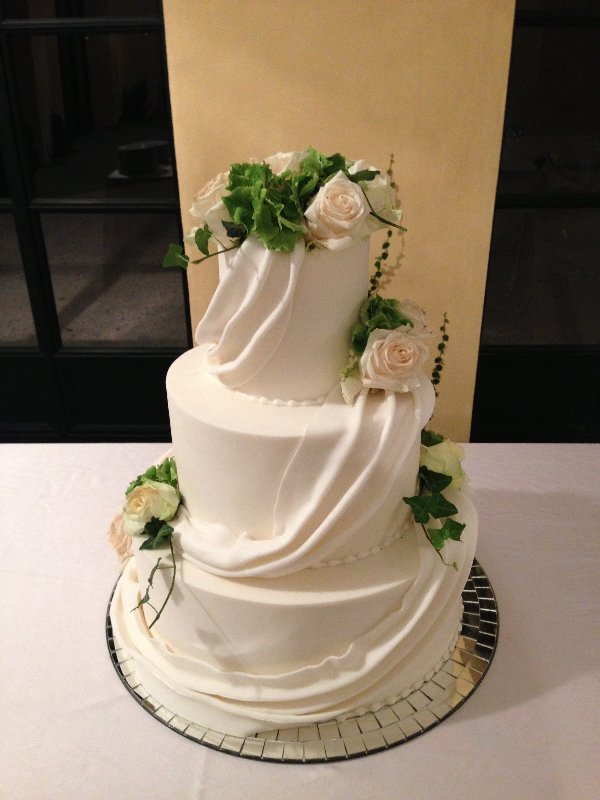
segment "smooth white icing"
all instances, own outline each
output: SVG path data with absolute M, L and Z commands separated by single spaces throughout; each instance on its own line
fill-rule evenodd
M 219 254 L 220 282 L 205 315 L 196 329 L 196 343 L 209 345 L 205 368 L 229 388 L 235 388 L 252 395 L 281 400 L 313 400 L 328 393 L 339 379 L 338 375 L 347 360 L 350 343 L 350 328 L 355 321 L 368 284 L 368 242 L 360 242 L 338 252 L 316 250 L 306 253 L 303 241 L 289 254 L 265 250 L 255 238 L 249 238 L 236 250 Z

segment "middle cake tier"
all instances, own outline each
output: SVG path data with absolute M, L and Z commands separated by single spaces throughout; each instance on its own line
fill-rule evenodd
M 412 517 L 402 497 L 414 495 L 419 458 L 420 431 L 433 413 L 434 393 L 429 380 L 412 393 L 363 392 L 352 406 L 345 405 L 338 385 L 321 405 L 274 404 L 225 388 L 203 369 L 205 351 L 201 346 L 184 354 L 172 365 L 166 380 L 175 457 L 184 507 L 178 527 L 186 550 L 208 571 L 229 577 L 271 577 L 325 564 L 347 563 L 362 558 L 399 537 Z

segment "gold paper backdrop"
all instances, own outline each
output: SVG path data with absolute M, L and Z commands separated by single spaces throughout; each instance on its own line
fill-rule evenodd
M 421 2 L 379 0 L 357 3 L 338 0 L 295 2 L 288 0 L 163 0 L 176 153 L 184 231 L 192 225 L 187 209 L 197 189 L 232 162 L 312 145 L 325 152 L 339 151 L 351 158 L 364 158 L 385 170 L 392 151 L 407 229 L 400 266 L 385 294 L 415 300 L 427 310 L 430 325 L 437 329 L 446 310 L 450 319 L 448 344 L 438 406 L 431 426 L 458 441 L 466 441 L 469 432 L 503 117 L 514 9 L 513 0 L 460 0 Z M 192 317 L 195 328 L 216 285 L 216 263 L 210 261 L 189 270 Z

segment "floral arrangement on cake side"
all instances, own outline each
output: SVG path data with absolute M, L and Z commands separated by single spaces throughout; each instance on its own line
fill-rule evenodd
M 176 565 L 172 541 L 173 527 L 167 523 L 174 518 L 181 504 L 176 465 L 173 457 L 168 457 L 157 465 L 153 465 L 128 485 L 125 494 L 125 503 L 111 525 L 108 538 L 122 560 L 129 558 L 133 553 L 133 537 L 146 537 L 138 549 L 157 550 L 168 548 L 172 561 L 163 563 L 163 556 L 159 556 L 148 578 L 148 584 L 136 607 L 147 605 L 154 610 L 155 618 L 147 627 L 151 628 L 160 617 L 174 588 L 176 569 Z M 159 610 L 152 604 L 150 592 L 156 571 L 163 569 L 172 570 L 171 583 L 166 597 Z

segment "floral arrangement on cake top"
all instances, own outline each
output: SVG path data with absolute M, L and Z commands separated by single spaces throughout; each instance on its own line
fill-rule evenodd
M 347 247 L 357 240 L 366 239 L 375 231 L 389 226 L 404 231 L 400 223 L 402 212 L 397 206 L 395 192 L 388 175 L 383 175 L 364 160 L 351 161 L 338 153 L 328 156 L 311 147 L 302 152 L 278 153 L 260 162 L 233 163 L 229 170 L 216 176 L 197 193 L 189 212 L 201 222 L 185 240 L 195 243 L 204 257 L 190 263 L 198 263 L 211 256 L 209 247 L 212 240 L 220 251 L 235 249 L 249 236 L 254 236 L 269 250 L 291 252 L 302 239 L 308 249 L 319 247 L 335 250 Z M 187 267 L 190 260 L 180 245 L 171 244 L 163 262 L 164 267 Z

